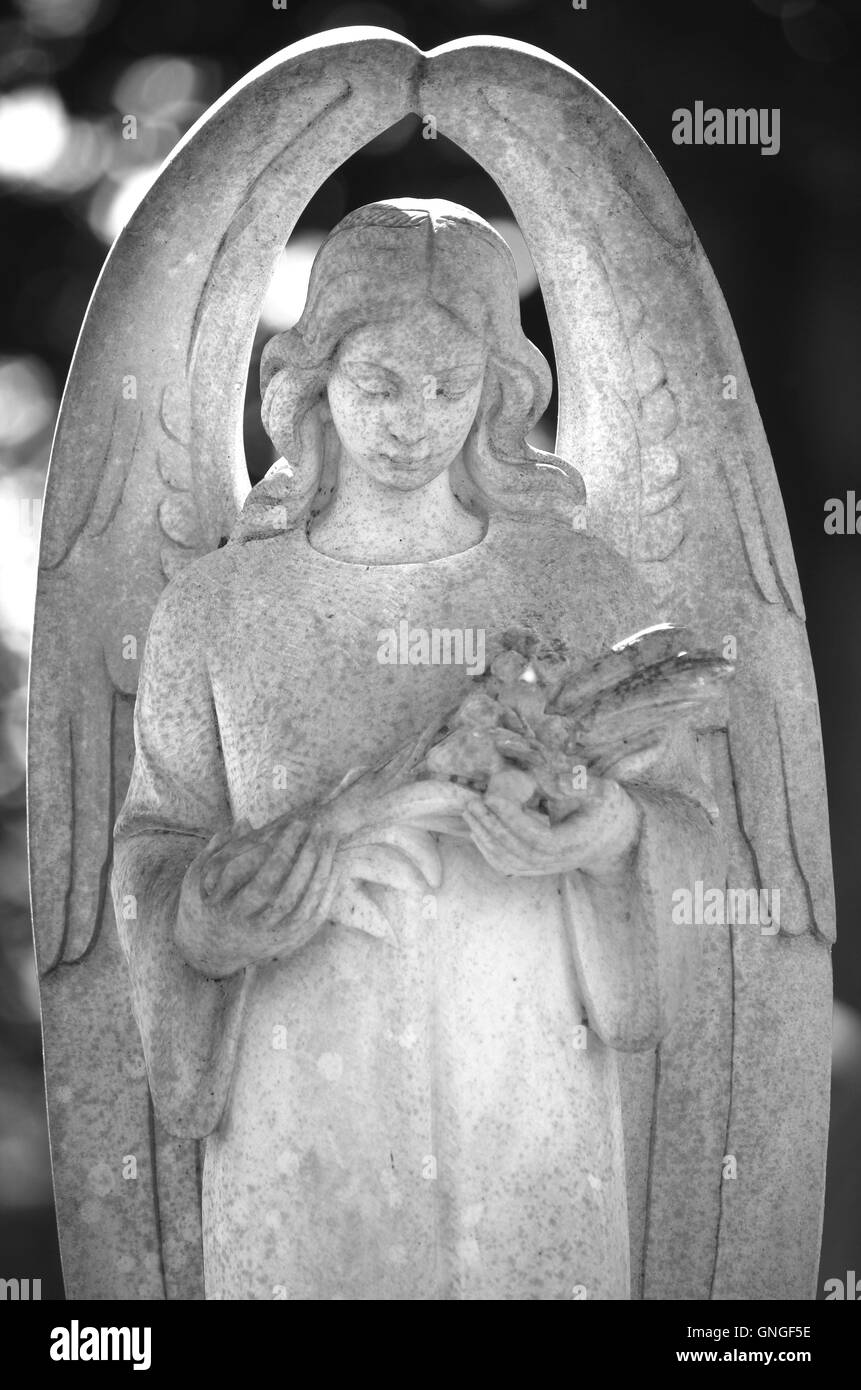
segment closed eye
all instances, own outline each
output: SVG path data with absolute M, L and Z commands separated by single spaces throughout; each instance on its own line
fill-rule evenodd
M 356 364 L 348 364 L 344 369 L 347 377 L 351 384 L 363 394 L 369 397 L 384 398 L 393 394 L 395 387 L 394 379 L 386 373 Z
M 477 383 L 474 380 L 466 383 L 460 382 L 444 384 L 439 385 L 435 394 L 449 400 L 455 400 L 461 398 L 469 393 Z

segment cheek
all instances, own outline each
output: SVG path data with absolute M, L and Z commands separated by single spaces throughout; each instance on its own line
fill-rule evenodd
M 455 440 L 459 443 L 463 441 L 468 433 L 474 421 L 480 397 L 480 393 L 473 397 L 450 403 L 444 409 L 444 413 L 438 424 L 439 434 L 449 440 Z
M 335 428 L 340 437 L 348 436 L 356 440 L 374 432 L 377 426 L 377 402 L 365 396 L 360 396 L 348 387 L 344 388 L 339 382 L 334 380 L 329 383 L 328 394 L 328 402 Z

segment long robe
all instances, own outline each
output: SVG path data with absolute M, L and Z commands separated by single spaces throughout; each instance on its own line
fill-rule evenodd
M 469 841 L 441 836 L 444 882 L 435 893 L 377 890 L 393 932 L 389 942 L 331 922 L 294 957 L 210 981 L 187 965 L 172 942 L 184 869 L 215 831 L 245 816 L 256 826 L 332 791 L 349 769 L 377 762 L 462 698 L 474 679 L 464 665 L 381 661 L 384 634 L 406 619 L 411 630 L 472 629 L 492 637 L 515 623 L 564 640 L 585 662 L 655 617 L 626 562 L 594 539 L 548 524 L 495 518 L 481 543 L 458 555 L 421 563 L 368 565 L 338 561 L 314 551 L 304 531 L 229 546 L 188 567 L 165 591 L 148 634 L 136 712 L 136 759 L 128 796 L 116 828 L 114 892 L 118 904 L 135 894 L 137 918 L 118 913 L 156 1110 L 174 1134 L 206 1136 L 203 1194 L 206 1297 L 244 1299 L 627 1299 L 630 1282 L 623 1133 L 615 1051 L 652 1048 L 671 1028 L 698 952 L 696 928 L 672 925 L 672 892 L 715 877 L 718 850 L 689 739 L 673 739 L 660 766 L 629 789 L 642 811 L 640 837 L 623 890 L 590 876 L 503 877 L 490 868 Z

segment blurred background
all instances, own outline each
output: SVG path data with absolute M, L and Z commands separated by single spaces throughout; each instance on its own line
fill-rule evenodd
M 838 903 L 832 1131 L 821 1281 L 861 1267 L 861 857 L 857 850 L 861 759 L 861 536 L 824 534 L 825 500 L 861 490 L 857 428 L 861 195 L 857 102 L 860 13 L 854 0 L 723 0 L 716 6 L 671 0 L 586 0 L 415 0 L 402 4 L 235 0 L 17 0 L 0 27 L 0 273 L 3 310 L 0 346 L 0 1277 L 41 1278 L 43 1298 L 63 1297 L 53 1210 L 41 1066 L 38 996 L 30 935 L 26 872 L 24 765 L 26 678 L 42 491 L 58 403 L 89 297 L 109 247 L 175 143 L 211 102 L 265 57 L 308 34 L 350 23 L 393 28 L 425 49 L 464 35 L 494 32 L 540 45 L 580 71 L 624 112 L 659 158 L 696 228 L 728 302 L 762 413 L 786 506 L 806 604 L 824 728 Z M 344 165 L 310 203 L 272 278 L 249 375 L 246 445 L 252 479 L 264 473 L 274 455 L 260 425 L 256 376 L 262 342 L 299 316 L 312 256 L 323 234 L 348 210 L 376 197 L 415 193 L 451 197 L 485 215 L 509 237 L 518 260 L 525 330 L 553 360 L 544 310 L 530 259 L 497 186 L 448 140 L 422 141 L 420 122 L 410 117 Z M 766 158 L 756 148 L 682 147 L 672 143 L 672 111 L 699 101 L 719 107 L 781 108 L 781 152 Z M 552 448 L 553 404 L 539 437 Z

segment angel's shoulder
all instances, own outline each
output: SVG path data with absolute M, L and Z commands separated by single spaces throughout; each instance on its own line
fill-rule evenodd
M 601 614 L 601 622 L 618 640 L 658 621 L 660 617 L 654 596 L 636 566 L 605 540 L 591 533 L 580 533 L 572 550 L 572 592 L 579 594 L 582 602 Z
M 615 595 L 621 599 L 627 596 L 637 597 L 643 594 L 645 586 L 634 565 L 602 538 L 589 531 L 575 529 L 560 520 L 542 518 L 521 523 L 518 549 L 528 571 L 542 571 L 549 577 L 552 573 L 557 583 L 567 588 L 571 585 L 584 594 L 599 594 L 606 599 Z
M 188 563 L 170 579 L 161 593 L 151 619 L 147 640 L 148 646 L 184 644 L 189 649 L 199 647 L 213 631 L 234 581 L 235 563 L 226 546 L 196 558 Z
M 220 569 L 217 559 L 220 552 L 216 551 L 190 561 L 170 579 L 161 593 L 153 617 L 153 624 L 157 630 L 166 630 L 188 623 L 199 622 L 207 617 L 215 594 L 221 586 Z
M 265 580 L 265 572 L 281 569 L 285 562 L 284 538 L 273 538 L 249 544 L 228 544 L 190 561 L 171 579 L 162 592 L 156 612 L 164 620 L 172 623 L 194 621 L 217 623 L 220 613 L 232 613 L 237 599 L 252 592 Z
M 531 521 L 521 535 L 521 579 L 532 593 L 540 596 L 545 621 L 573 639 L 600 649 L 660 620 L 654 600 L 633 564 L 598 535 L 545 520 L 533 528 Z

